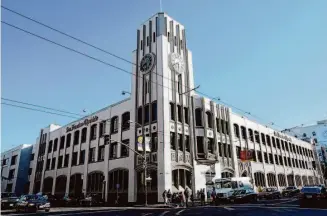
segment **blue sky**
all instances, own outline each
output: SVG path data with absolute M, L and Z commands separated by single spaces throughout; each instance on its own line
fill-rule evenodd
M 327 113 L 327 22 L 327 0 L 287 0 L 264 1 L 258 0 L 241 1 L 213 0 L 200 1 L 190 0 L 162 0 L 163 10 L 186 27 L 188 47 L 192 50 L 196 85 L 201 85 L 200 91 L 219 97 L 223 100 L 283 127 L 289 127 L 325 118 Z M 2 97 L 14 99 L 79 113 L 84 109 L 92 112 L 125 98 L 119 93 L 123 90 L 130 90 L 131 77 L 112 68 L 2 25 Z M 113 1 L 101 0 L 93 1 L 89 0 L 71 1 L 60 0 L 54 1 L 31 0 L 27 1 L 16 1 L 2 0 L 3 5 L 101 47 L 127 59 L 131 59 L 131 52 L 135 49 L 136 29 L 143 22 L 159 10 L 159 0 L 127 0 Z M 66 124 L 72 119 L 2 105 L 2 151 L 23 143 L 34 143 L 40 129 L 52 123 Z M 132 66 L 42 27 L 2 9 L 2 20 L 29 30 L 58 42 L 82 51 L 130 71 Z

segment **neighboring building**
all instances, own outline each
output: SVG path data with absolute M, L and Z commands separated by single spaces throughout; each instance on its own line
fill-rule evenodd
M 30 169 L 30 162 L 34 157 L 32 153 L 33 145 L 27 144 L 24 144 L 9 150 L 1 154 L 1 192 L 12 192 L 18 195 L 28 193 L 29 189 L 27 184 L 29 180 L 28 179 L 28 175 L 33 171 Z
M 289 129 L 285 129 L 284 132 L 293 136 L 297 137 L 301 139 L 314 139 L 316 144 L 316 148 L 318 152 L 320 160 L 321 161 L 327 163 L 327 154 L 326 150 L 327 144 L 327 119 L 325 120 L 317 121 L 317 123 L 313 125 L 304 126 L 291 128 Z
M 65 193 L 74 196 L 91 193 L 100 193 L 110 203 L 114 202 L 118 193 L 121 202 L 144 202 L 145 192 L 145 181 L 149 180 L 147 184 L 148 202 L 163 202 L 162 194 L 165 189 L 175 192 L 188 188 L 193 191 L 205 188 L 208 181 L 223 177 L 240 176 L 251 176 L 256 186 L 275 186 L 283 188 L 289 185 L 299 186 L 322 182 L 321 176 L 315 168 L 315 159 L 312 144 L 281 133 L 233 113 L 231 109 L 216 103 L 209 99 L 198 96 L 191 90 L 194 86 L 192 54 L 187 45 L 184 26 L 163 13 L 158 13 L 143 23 L 137 31 L 137 40 L 136 49 L 133 53 L 133 61 L 137 66 L 133 66 L 132 86 L 131 97 L 93 113 L 93 114 L 62 127 L 53 124 L 41 130 L 35 149 L 35 159 L 31 165 L 33 172 L 30 178 L 30 192 L 36 193 L 40 191 L 63 196 Z M 147 175 L 144 175 L 142 156 L 132 152 L 137 151 L 143 154 L 137 142 L 139 136 L 148 136 L 151 140 L 151 152 L 147 154 Z M 240 151 L 245 149 L 255 150 L 254 161 L 247 163 L 239 161 Z M 109 135 L 109 143 L 105 143 L 104 136 Z M 129 145 L 132 151 L 120 143 Z

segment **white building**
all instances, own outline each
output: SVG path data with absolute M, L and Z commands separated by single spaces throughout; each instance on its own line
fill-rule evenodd
M 184 26 L 164 13 L 158 13 L 143 23 L 137 31 L 137 40 L 136 49 L 133 53 L 133 69 L 131 97 L 116 104 L 111 105 L 88 116 L 64 126 L 51 125 L 41 130 L 35 149 L 35 159 L 32 164 L 33 172 L 30 178 L 30 192 L 40 192 L 58 194 L 68 193 L 75 197 L 83 193 L 101 193 L 109 203 L 113 203 L 118 189 L 121 202 L 144 202 L 144 180 L 142 156 L 134 154 L 133 150 L 138 151 L 136 137 L 148 135 L 151 139 L 151 153 L 147 154 L 147 176 L 152 178 L 147 184 L 148 202 L 162 202 L 162 194 L 164 190 L 180 191 L 188 188 L 194 191 L 204 188 L 207 181 L 223 177 L 238 176 L 251 176 L 257 186 L 275 186 L 282 188 L 288 185 L 299 185 L 318 183 L 322 178 L 312 167 L 313 156 L 311 144 L 281 133 L 233 113 L 231 109 L 218 104 L 206 98 L 200 97 L 191 90 L 194 86 L 192 54 L 187 45 Z M 239 151 L 245 148 L 256 150 L 255 161 L 244 164 L 239 161 Z M 104 134 L 111 136 L 108 145 L 104 142 Z M 121 142 L 129 145 L 132 150 L 128 149 Z
M 29 181 L 28 176 L 33 170 L 29 169 L 30 161 L 33 160 L 34 155 L 32 153 L 33 145 L 29 144 L 23 144 L 16 147 L 1 153 L 1 192 L 9 192 L 16 193 L 17 195 L 21 194 L 28 193 L 29 189 L 26 185 Z

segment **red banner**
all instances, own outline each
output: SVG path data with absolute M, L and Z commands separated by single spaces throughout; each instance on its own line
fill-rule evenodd
M 240 157 L 241 161 L 250 161 L 251 159 L 251 162 L 254 158 L 254 150 L 241 150 L 240 153 Z

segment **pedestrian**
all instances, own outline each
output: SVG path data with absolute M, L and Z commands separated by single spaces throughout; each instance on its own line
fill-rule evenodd
M 200 193 L 201 199 L 201 205 L 203 206 L 205 203 L 205 192 L 203 188 Z
M 190 196 L 190 199 L 192 203 L 193 208 L 194 206 L 194 197 L 193 190 Z
M 167 200 L 169 204 L 173 201 L 170 199 L 172 199 L 172 195 L 170 189 L 169 189 L 167 193 Z
M 188 188 L 187 187 L 184 191 L 185 200 L 185 204 L 187 208 L 188 206 L 189 192 Z
M 213 187 L 213 190 L 211 194 L 212 200 L 212 204 L 214 205 L 215 204 L 216 194 L 215 187 Z
M 167 205 L 167 192 L 165 189 L 162 195 L 165 205 Z
M 180 201 L 180 205 L 181 207 L 184 206 L 184 197 L 182 192 L 180 192 L 179 195 Z

